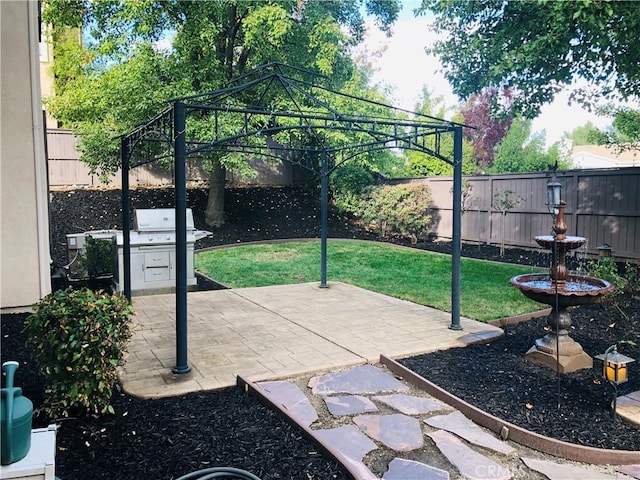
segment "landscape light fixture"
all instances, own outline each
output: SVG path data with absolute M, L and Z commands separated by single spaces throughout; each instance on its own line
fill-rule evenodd
M 604 354 L 597 355 L 595 358 L 602 361 L 602 377 L 608 381 L 614 388 L 614 394 L 611 406 L 612 417 L 614 420 L 616 416 L 617 394 L 617 386 L 628 381 L 628 364 L 636 360 L 621 354 L 617 350 L 617 346 L 613 345 L 606 350 Z
M 561 183 L 557 182 L 551 182 L 547 184 L 547 205 L 556 207 L 560 205 L 561 199 Z
M 612 247 L 605 243 L 602 245 L 597 247 L 598 252 L 598 256 L 601 258 L 610 257 L 612 256 Z
M 551 208 L 553 208 L 554 215 L 557 215 L 558 211 L 558 208 L 561 204 L 561 184 L 558 182 L 548 182 L 547 185 L 547 201 L 546 205 Z

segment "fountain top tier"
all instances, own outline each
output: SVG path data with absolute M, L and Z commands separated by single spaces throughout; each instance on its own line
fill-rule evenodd
M 558 244 L 565 251 L 573 250 L 579 248 L 587 242 L 587 239 L 585 237 L 573 236 L 566 236 L 562 239 L 558 239 L 551 235 L 543 235 L 535 237 L 535 241 L 542 247 L 546 249 L 552 249 L 554 243 Z
M 567 251 L 576 249 L 583 245 L 587 241 L 585 237 L 571 236 L 566 236 L 567 226 L 565 219 L 565 209 L 566 205 L 563 200 L 554 211 L 554 223 L 552 229 L 553 235 L 544 235 L 535 237 L 536 242 L 541 246 L 547 249 L 551 249 L 557 257 L 550 270 L 549 276 L 552 284 L 558 284 L 563 285 L 567 282 L 568 271 L 565 265 L 565 255 Z

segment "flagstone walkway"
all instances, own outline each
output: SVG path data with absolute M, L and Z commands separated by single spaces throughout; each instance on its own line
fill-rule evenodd
M 300 379 L 258 382 L 251 385 L 256 392 L 281 409 L 296 423 L 342 463 L 357 479 L 370 480 L 456 479 L 529 480 L 541 479 L 560 480 L 628 480 L 640 478 L 640 465 L 608 466 L 581 464 L 546 455 L 513 442 L 505 441 L 468 419 L 459 411 L 400 380 L 388 372 L 384 367 L 367 364 L 312 377 L 305 383 Z

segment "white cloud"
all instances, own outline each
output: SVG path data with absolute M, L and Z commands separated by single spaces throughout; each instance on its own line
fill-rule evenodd
M 393 27 L 393 35 L 389 39 L 371 21 L 367 22 L 367 35 L 364 46 L 369 53 L 381 51 L 380 56 L 371 60 L 375 71 L 372 81 L 380 86 L 389 85 L 394 87 L 394 101 L 399 107 L 409 110 L 413 110 L 424 86 L 427 86 L 434 96 L 443 96 L 448 107 L 457 105 L 459 100 L 441 71 L 442 67 L 436 56 L 425 54 L 425 47 L 431 46 L 437 37 L 428 27 L 433 20 L 431 16 L 413 17 L 412 10 L 420 2 L 404 2 L 404 8 L 399 19 Z M 560 139 L 564 134 L 590 121 L 600 129 L 611 123 L 608 118 L 599 117 L 576 104 L 569 105 L 569 91 L 560 93 L 554 102 L 543 106 L 540 116 L 533 121 L 533 132 L 545 131 L 547 147 Z
M 447 106 L 455 106 L 458 102 L 458 97 L 453 94 L 451 87 L 441 72 L 441 64 L 435 56 L 426 54 L 425 48 L 431 46 L 436 37 L 434 33 L 429 30 L 429 21 L 423 17 L 402 19 L 393 26 L 393 37 L 388 38 L 370 22 L 368 23 L 366 47 L 369 52 L 381 52 L 379 57 L 371 60 L 375 71 L 372 81 L 380 86 L 387 85 L 394 87 L 394 99 L 399 107 L 409 110 L 413 110 L 425 85 L 436 96 L 443 95 Z

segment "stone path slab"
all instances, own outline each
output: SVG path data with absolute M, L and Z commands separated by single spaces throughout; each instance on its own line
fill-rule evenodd
M 362 460 L 366 454 L 377 448 L 377 445 L 355 427 L 346 425 L 331 429 L 321 429 L 313 431 L 318 438 L 327 445 L 331 446 L 333 451 L 337 453 L 338 460 L 354 468 L 358 473 L 358 479 L 366 480 L 378 478 L 363 464 Z
M 570 479 L 583 480 L 625 480 L 620 475 L 610 475 L 603 472 L 594 471 L 592 468 L 586 468 L 544 460 L 534 459 L 535 458 L 522 457 L 522 460 L 527 467 L 540 473 L 546 476 L 551 480 L 566 480 Z
M 463 476 L 471 480 L 508 480 L 513 476 L 508 468 L 498 464 L 489 458 L 477 452 L 464 444 L 455 436 L 443 430 L 439 430 L 427 434 L 435 443 L 437 447 L 458 470 Z
M 627 395 L 618 397 L 616 408 L 617 415 L 621 417 L 625 421 L 633 425 L 640 427 L 640 392 L 633 392 Z
M 398 458 L 394 458 L 389 464 L 389 469 L 383 476 L 383 480 L 408 480 L 412 479 L 417 480 L 449 480 L 449 472 L 415 461 Z
M 433 427 L 445 430 L 455 434 L 473 444 L 507 455 L 516 451 L 507 443 L 496 438 L 478 426 L 470 420 L 459 411 L 455 411 L 450 414 L 435 416 L 425 419 L 424 422 Z
M 450 407 L 444 403 L 430 397 L 419 397 L 402 394 L 391 394 L 393 395 L 375 396 L 371 398 L 374 400 L 383 403 L 407 415 L 419 415 L 441 410 L 449 409 Z
M 290 382 L 284 381 L 273 381 L 269 382 L 261 382 L 259 385 L 277 399 L 284 408 L 288 410 L 298 423 L 305 426 L 309 426 L 318 419 L 317 412 L 305 394 L 300 390 L 298 386 Z
M 640 464 L 635 464 L 637 465 L 630 465 L 620 466 L 616 469 L 620 472 L 630 476 L 636 479 L 640 479 Z
M 312 377 L 308 384 L 314 395 L 331 395 L 340 393 L 361 394 L 371 394 L 383 392 L 403 391 L 408 390 L 408 387 L 391 375 L 383 372 L 379 369 L 372 365 L 368 364 L 349 369 L 344 371 L 331 373 L 325 375 Z
M 329 411 L 332 415 L 337 417 L 378 411 L 378 409 L 372 401 L 365 397 L 358 395 L 349 395 L 345 396 L 336 396 L 326 397 L 324 400 Z
M 420 448 L 424 445 L 424 441 L 419 420 L 415 418 L 402 414 L 392 414 L 390 415 L 365 415 L 357 416 L 353 418 L 354 423 L 365 433 L 370 437 L 382 443 L 389 448 L 395 451 L 406 452 Z

